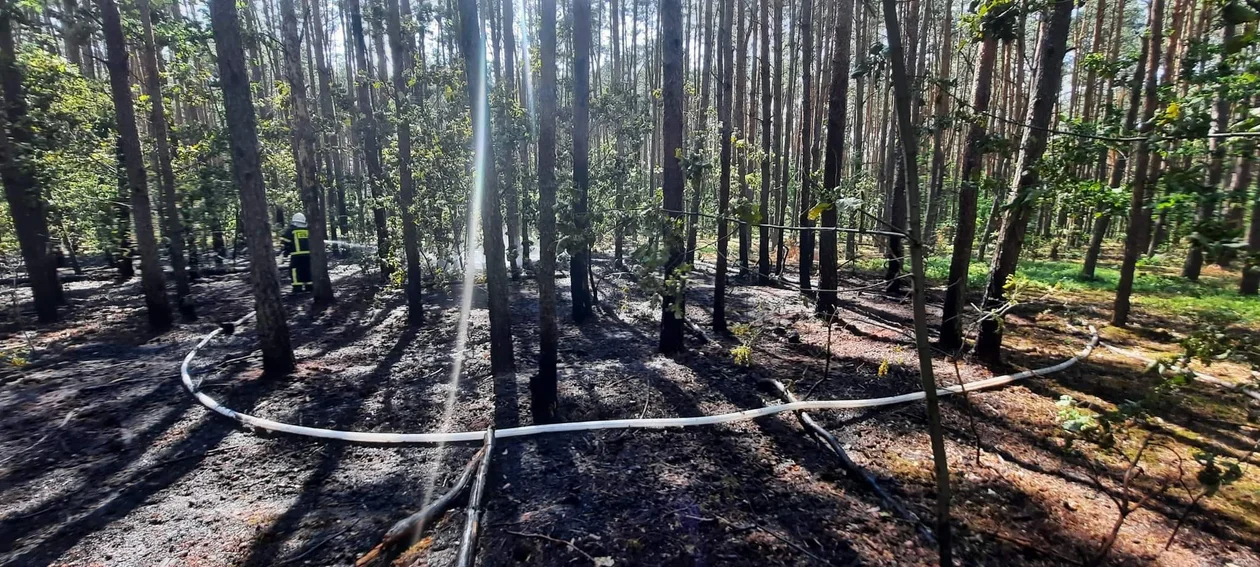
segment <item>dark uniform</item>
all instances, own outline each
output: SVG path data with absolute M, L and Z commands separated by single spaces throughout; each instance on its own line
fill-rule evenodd
M 293 289 L 295 293 L 313 290 L 309 238 L 309 232 L 307 228 L 290 225 L 282 237 L 284 255 L 290 258 L 290 270 Z

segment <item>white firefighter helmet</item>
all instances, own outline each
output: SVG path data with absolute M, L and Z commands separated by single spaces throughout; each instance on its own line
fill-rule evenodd
M 307 221 L 305 215 L 300 212 L 295 214 L 294 214 L 291 221 L 293 226 L 301 228 L 305 228 L 307 225 Z

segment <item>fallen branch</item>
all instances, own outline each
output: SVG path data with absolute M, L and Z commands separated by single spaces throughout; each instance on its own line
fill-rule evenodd
M 935 546 L 935 538 L 916 515 L 904 506 L 883 488 L 874 477 L 858 465 L 849 457 L 835 437 L 816 423 L 809 414 L 803 411 L 796 411 L 796 415 L 804 429 L 824 442 L 838 458 L 847 475 L 861 480 L 882 500 L 884 507 L 892 512 L 899 518 L 914 524 L 927 544 Z M 767 379 L 760 382 L 771 388 L 782 398 L 790 403 L 798 401 L 796 397 L 778 380 Z
M 572 541 L 558 539 L 544 534 L 527 532 L 518 532 L 505 530 L 506 533 L 522 537 L 536 538 L 541 539 L 555 543 L 564 544 L 589 560 L 594 564 L 598 565 L 596 558 L 592 556 L 588 553 L 575 545 Z
M 706 344 L 712 342 L 712 341 L 702 329 L 694 322 L 688 319 L 683 319 L 684 327 L 694 335 L 697 339 Z
M 827 565 L 832 565 L 831 562 L 813 553 L 799 544 L 788 539 L 784 536 L 775 531 L 755 523 L 751 523 L 745 526 L 739 526 L 724 517 L 715 515 L 716 519 L 726 524 L 738 532 L 744 531 L 757 530 L 761 531 L 775 538 L 799 551 L 818 562 Z
M 466 491 L 470 481 L 485 450 L 484 446 L 474 454 L 451 489 L 425 508 L 397 522 L 386 532 L 380 543 L 355 562 L 355 567 L 362 567 L 374 560 L 388 548 L 402 542 L 413 542 L 419 540 L 427 530 L 451 508 Z
M 472 567 L 475 561 L 477 540 L 480 530 L 481 517 L 484 510 L 484 495 L 491 465 L 494 448 L 495 430 L 492 425 L 485 433 L 484 452 L 469 499 L 467 510 L 467 517 L 456 562 L 456 567 Z
M 324 539 L 313 545 L 301 553 L 292 557 L 276 563 L 278 565 L 294 562 L 310 554 L 327 543 L 343 534 L 358 524 L 360 520 L 356 519 L 355 521 Z

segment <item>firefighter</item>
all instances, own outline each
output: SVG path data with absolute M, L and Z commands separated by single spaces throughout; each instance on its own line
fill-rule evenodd
M 305 215 L 299 212 L 293 215 L 291 223 L 282 237 L 283 247 L 283 255 L 290 258 L 290 271 L 294 293 L 313 291 L 309 239 L 309 234 Z

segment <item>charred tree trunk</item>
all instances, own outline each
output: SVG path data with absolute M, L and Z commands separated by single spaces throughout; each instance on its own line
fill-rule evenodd
M 355 79 L 357 95 L 359 141 L 362 145 L 367 172 L 367 183 L 372 201 L 373 222 L 375 226 L 379 264 L 383 279 L 387 279 L 393 270 L 392 257 L 388 236 L 387 217 L 384 205 L 383 187 L 385 180 L 381 162 L 381 151 L 371 86 L 374 81 L 368 62 L 367 46 L 363 31 L 363 21 L 359 0 L 348 0 L 351 40 L 350 49 L 356 62 L 357 72 Z
M 574 192 L 572 203 L 575 225 L 578 235 L 571 249 L 570 276 L 571 281 L 572 313 L 575 323 L 582 323 L 592 315 L 592 298 L 588 283 L 590 265 L 589 202 L 589 142 L 590 116 L 589 112 L 591 27 L 590 0 L 573 0 L 574 99 L 573 110 L 573 160 Z
M 719 24 L 720 62 L 720 86 L 718 102 L 718 119 L 720 127 L 719 190 L 717 201 L 718 210 L 717 231 L 717 256 L 715 261 L 713 327 L 716 332 L 722 333 L 727 330 L 725 311 L 725 296 L 728 277 L 729 223 L 727 217 L 729 210 L 732 168 L 732 76 L 733 48 L 731 24 L 735 0 L 724 0 Z
M 845 158 L 844 152 L 850 70 L 850 47 L 852 35 L 854 5 L 847 0 L 840 0 L 835 18 L 835 47 L 832 63 L 827 124 L 826 157 L 824 171 L 823 190 L 831 204 L 822 211 L 821 222 L 823 229 L 820 233 L 820 281 L 816 314 L 829 315 L 834 312 L 837 299 L 838 275 L 838 233 L 833 229 L 837 226 L 838 212 L 835 203 L 839 195 L 833 193 L 840 184 Z
M 798 223 L 802 227 L 800 231 L 799 266 L 799 284 L 802 291 L 807 292 L 812 288 L 811 279 L 813 268 L 814 234 L 808 228 L 814 225 L 809 213 L 813 207 L 812 184 L 810 152 L 812 120 L 813 113 L 811 100 L 812 86 L 811 68 L 813 61 L 814 42 L 812 24 L 813 0 L 802 0 L 800 22 L 802 45 L 802 114 L 801 139 L 799 144 L 801 165 L 798 207 Z
M 474 150 L 475 168 L 474 191 L 479 191 L 480 217 L 486 264 L 486 278 L 488 294 L 491 350 L 491 369 L 495 376 L 496 401 L 499 393 L 501 376 L 514 372 L 515 368 L 508 294 L 508 277 L 505 261 L 501 201 L 496 182 L 487 89 L 485 46 L 475 0 L 459 0 L 460 30 L 460 47 L 463 58 L 474 131 L 483 133 Z
M 684 179 L 681 160 L 684 119 L 683 98 L 682 13 L 680 0 L 660 0 L 661 44 L 663 72 L 662 96 L 663 100 L 662 116 L 663 175 L 663 188 L 664 208 L 670 211 L 681 211 L 683 206 L 683 189 Z M 668 258 L 664 267 L 664 276 L 667 280 L 677 280 L 676 286 L 667 284 L 662 299 L 662 320 L 658 348 L 666 354 L 684 351 L 683 326 L 685 314 L 685 283 L 686 273 L 678 269 L 684 262 L 684 223 L 681 214 L 674 212 L 666 216 L 665 243 Z
M 549 423 L 554 420 L 557 399 L 557 380 L 556 373 L 558 334 L 556 319 L 556 302 L 555 275 L 557 253 L 555 207 L 557 184 L 555 174 L 556 148 L 556 99 L 557 89 L 556 66 L 556 0 L 540 0 L 540 82 L 538 90 L 539 131 L 537 159 L 537 169 L 539 200 L 538 206 L 539 256 L 538 269 L 540 346 L 538 375 L 531 377 L 530 385 L 534 423 Z
M 241 37 L 239 18 L 235 0 L 211 0 L 210 5 L 211 23 L 216 46 L 220 80 L 223 89 L 224 107 L 235 180 L 240 191 L 242 224 L 249 243 L 250 261 L 250 278 L 254 296 L 257 325 L 265 374 L 276 376 L 290 373 L 296 365 L 281 300 L 265 192 L 263 184 L 256 122 Z

